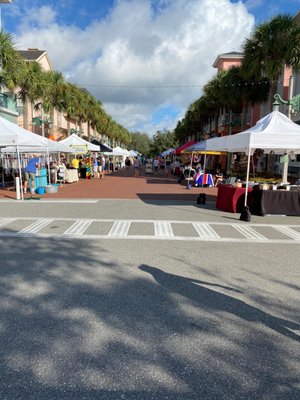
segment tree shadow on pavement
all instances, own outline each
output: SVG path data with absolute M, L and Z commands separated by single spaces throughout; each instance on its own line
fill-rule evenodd
M 228 399 L 237 398 L 248 399 L 297 398 L 297 375 L 287 368 L 287 362 L 295 366 L 300 356 L 294 350 L 299 338 L 288 329 L 299 329 L 299 325 L 273 316 L 236 298 L 243 295 L 239 289 L 225 285 L 221 282 L 209 282 L 167 273 L 147 264 L 131 264 L 116 257 L 110 243 L 98 241 L 39 238 L 30 237 L 22 239 L 1 238 L 0 295 L 0 359 L 0 398 L 5 400 L 30 399 L 68 400 L 87 399 L 170 400 Z M 287 359 L 286 348 L 293 354 Z

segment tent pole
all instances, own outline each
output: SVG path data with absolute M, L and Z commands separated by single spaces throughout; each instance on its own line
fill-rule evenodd
M 205 150 L 204 159 L 203 171 L 202 186 L 202 190 L 204 186 L 204 177 L 206 166 L 206 155 L 207 155 Z
M 50 167 L 50 160 L 49 149 L 47 145 L 47 159 L 48 175 L 48 182 L 49 186 L 51 184 L 51 180 Z
M 247 206 L 248 191 L 249 183 L 249 179 L 250 165 L 251 153 L 251 149 L 249 145 L 248 152 L 247 169 L 246 182 L 245 199 L 244 205 Z
M 23 189 L 22 173 L 21 166 L 20 155 L 19 148 L 17 145 L 17 152 L 18 166 L 20 181 L 21 200 L 24 200 Z
M 190 177 L 191 170 L 193 166 L 193 162 L 194 152 L 192 151 L 191 159 L 190 164 L 189 179 Z
M 5 186 L 4 171 L 5 171 L 4 168 L 4 155 L 2 152 L 1 156 L 1 160 L 2 172 L 2 188 L 6 187 Z

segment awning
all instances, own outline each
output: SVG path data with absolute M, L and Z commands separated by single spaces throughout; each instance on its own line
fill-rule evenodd
M 113 149 L 106 145 L 102 143 L 95 139 L 92 139 L 91 143 L 96 145 L 100 147 L 100 152 L 112 152 L 113 150 Z
M 195 141 L 191 140 L 175 149 L 175 153 L 176 155 L 180 155 L 183 151 L 185 149 L 192 146 L 194 143 L 195 145 Z

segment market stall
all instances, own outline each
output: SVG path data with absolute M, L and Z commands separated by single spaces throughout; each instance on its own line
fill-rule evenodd
M 215 150 L 233 152 L 241 152 L 246 153 L 248 157 L 247 162 L 246 186 L 244 204 L 246 207 L 247 203 L 249 181 L 250 159 L 256 149 L 263 149 L 265 153 L 282 154 L 290 155 L 291 154 L 300 154 L 300 126 L 278 111 L 274 111 L 259 120 L 256 125 L 247 130 L 234 135 L 215 138 L 207 140 L 207 150 Z M 274 199 L 279 195 L 272 191 L 267 195 L 263 194 L 263 197 L 273 197 Z M 288 203 L 292 197 L 288 195 L 283 200 Z M 277 208 L 274 212 L 277 212 Z
M 86 179 L 90 179 L 92 175 L 91 152 L 100 152 L 100 146 L 94 144 L 87 141 L 75 134 L 73 134 L 68 137 L 60 141 L 59 143 L 62 143 L 71 147 L 74 149 L 75 157 L 81 157 L 80 165 L 79 170 L 81 178 Z M 72 174 L 70 171 L 70 177 Z
M 15 158 L 17 164 L 16 171 L 16 199 L 23 199 L 22 169 L 21 158 L 21 154 L 37 152 L 47 154 L 48 164 L 49 166 L 49 152 L 62 151 L 62 147 L 67 153 L 68 149 L 66 146 L 60 146 L 55 142 L 24 129 L 0 116 L 0 147 L 2 153 L 11 154 L 11 158 Z

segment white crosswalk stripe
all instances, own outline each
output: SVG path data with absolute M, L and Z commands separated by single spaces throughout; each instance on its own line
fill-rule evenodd
M 174 234 L 170 222 L 160 221 L 155 221 L 154 224 L 155 237 L 165 237 L 170 238 L 174 237 Z
M 1 218 L 0 221 L 0 228 L 5 226 L 6 225 L 7 225 L 15 220 L 16 219 L 10 218 Z
M 260 234 L 250 227 L 249 226 L 241 225 L 233 224 L 235 225 L 232 225 L 234 228 L 248 239 L 257 239 L 265 241 L 267 238 Z
M 208 223 L 197 223 L 197 222 L 192 224 L 194 227 L 200 238 L 206 238 L 219 239 L 220 237 L 213 229 Z
M 10 218 L 0 218 L 0 238 L 13 237 L 35 236 L 37 237 L 59 239 L 63 238 L 68 239 L 79 238 L 87 240 L 121 239 L 132 240 L 162 240 L 193 241 L 195 242 L 206 241 L 240 243 L 269 243 L 267 244 L 283 243 L 300 244 L 300 225 L 264 224 L 246 224 L 238 222 L 234 223 L 230 222 L 211 222 L 151 220 L 129 220 L 74 218 L 50 218 L 12 217 Z M 128 234 L 132 224 L 135 224 L 132 233 Z M 259 229 L 264 229 L 264 235 L 258 232 Z M 53 230 L 55 221 L 58 229 Z M 149 228 L 150 224 L 153 228 L 153 234 Z M 20 229 L 20 223 L 22 227 L 27 224 L 24 228 Z M 91 230 L 87 230 L 91 225 Z M 238 237 L 236 231 L 240 234 Z
M 34 234 L 36 233 L 48 225 L 54 220 L 52 219 L 38 219 L 38 220 L 31 224 L 25 228 L 19 231 L 20 234 Z
M 109 233 L 108 232 L 108 236 L 115 237 L 126 237 L 128 233 L 131 223 L 128 221 L 115 221 Z
M 79 236 L 83 235 L 87 228 L 90 226 L 93 221 L 91 220 L 75 220 L 77 221 L 62 234 L 67 235 L 72 235 Z
M 296 240 L 300 240 L 300 232 L 298 232 L 286 226 L 273 226 L 276 230 Z

